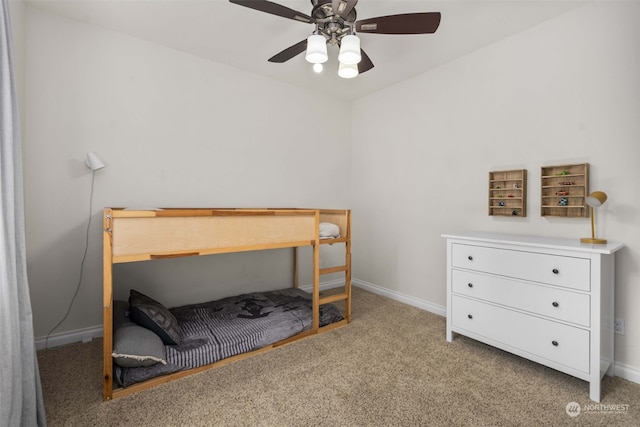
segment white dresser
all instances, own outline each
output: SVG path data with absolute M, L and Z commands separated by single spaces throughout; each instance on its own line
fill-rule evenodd
M 614 348 L 614 274 L 615 252 L 622 248 L 622 244 L 589 245 L 581 244 L 579 238 L 568 239 L 475 232 L 442 235 L 447 239 L 447 321 L 446 340 L 452 341 L 454 332 L 467 336 L 590 382 L 590 399 L 600 402 L 601 379 L 605 373 L 613 374 Z

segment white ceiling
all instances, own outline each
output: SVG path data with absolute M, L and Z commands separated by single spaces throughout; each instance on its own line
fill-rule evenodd
M 302 54 L 283 64 L 268 63 L 267 59 L 311 34 L 313 26 L 232 4 L 224 0 L 23 0 L 29 5 L 61 15 L 117 31 L 254 73 L 343 99 L 353 100 L 394 84 L 505 38 L 581 5 L 584 1 L 518 0 L 447 0 L 443 1 L 421 0 L 360 0 L 356 7 L 358 19 L 402 13 L 438 11 L 442 13 L 441 25 L 434 35 L 394 35 L 360 34 L 361 45 L 375 65 L 373 69 L 353 79 L 344 80 L 337 76 L 337 51 L 329 50 L 330 60 L 320 75 L 314 73 Z M 312 7 L 310 0 L 275 0 L 280 4 L 309 15 Z

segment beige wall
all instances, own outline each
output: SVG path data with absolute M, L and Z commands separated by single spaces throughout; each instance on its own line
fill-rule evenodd
M 89 211 L 91 173 L 82 163 L 87 152 L 96 151 L 108 166 L 96 172 L 89 245 L 81 286 L 68 318 L 54 335 L 102 325 L 101 211 L 103 207 L 348 207 L 349 141 L 309 131 L 317 126 L 318 118 L 331 116 L 333 128 L 350 130 L 350 105 L 151 43 L 27 7 L 26 20 L 26 65 L 25 164 L 28 268 L 36 337 L 43 338 L 64 315 L 78 285 Z M 265 288 L 286 287 L 291 284 L 291 252 L 276 251 L 259 255 L 253 253 L 118 266 L 116 297 L 127 298 L 129 286 L 148 293 L 170 306 L 228 295 L 259 285 Z
M 566 14 L 354 103 L 352 129 L 351 203 L 354 213 L 354 276 L 360 280 L 441 309 L 445 307 L 445 243 L 440 234 L 465 230 L 477 230 L 577 238 L 590 236 L 589 220 L 540 217 L 540 166 L 588 162 L 591 166 L 591 188 L 607 191 L 610 200 L 598 211 L 598 235 L 628 245 L 617 256 L 616 316 L 626 320 L 626 336 L 616 335 L 616 360 L 619 366 L 640 370 L 640 311 L 636 310 L 640 295 L 640 193 L 637 187 L 640 177 L 640 58 L 638 51 L 640 44 L 640 4 L 629 2 L 595 2 Z M 487 172 L 515 168 L 528 169 L 528 214 L 527 218 L 489 217 L 487 213 Z

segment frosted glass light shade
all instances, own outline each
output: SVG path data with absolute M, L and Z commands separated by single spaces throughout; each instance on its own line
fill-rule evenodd
M 326 40 L 324 36 L 317 34 L 315 34 L 308 37 L 307 42 L 307 48 L 305 58 L 307 61 L 314 64 L 326 62 L 328 59 L 326 43 Z
M 346 35 L 341 39 L 340 44 L 341 44 L 338 58 L 341 63 L 352 65 L 353 64 L 358 64 L 361 60 L 360 45 L 360 41 L 358 37 L 354 35 Z
M 359 73 L 358 69 L 357 64 L 346 64 L 341 62 L 339 65 L 338 75 L 343 78 L 352 78 L 356 77 Z

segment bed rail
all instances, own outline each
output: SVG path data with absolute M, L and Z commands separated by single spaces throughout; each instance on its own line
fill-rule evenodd
M 109 218 L 109 225 L 104 229 L 111 234 L 113 263 L 144 261 L 169 257 L 192 256 L 313 245 L 317 237 L 316 226 L 319 220 L 318 212 L 313 210 L 237 209 L 181 209 L 137 210 L 111 209 L 105 212 L 105 218 Z

